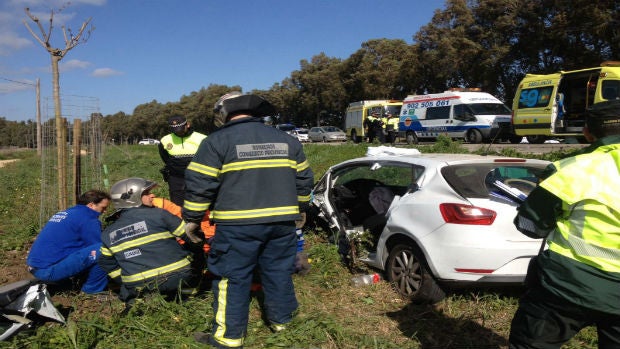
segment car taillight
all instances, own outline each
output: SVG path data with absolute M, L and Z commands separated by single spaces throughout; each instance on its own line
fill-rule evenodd
M 445 223 L 477 225 L 491 225 L 494 221 L 496 217 L 496 212 L 492 210 L 487 209 L 474 206 L 454 203 L 442 203 L 439 208 Z

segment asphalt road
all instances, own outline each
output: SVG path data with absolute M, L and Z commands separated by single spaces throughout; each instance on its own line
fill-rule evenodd
M 512 148 L 521 153 L 528 154 L 542 154 L 557 151 L 571 151 L 588 146 L 588 144 L 568 144 L 556 143 L 534 144 L 529 144 L 525 143 L 517 144 L 502 143 L 498 144 L 470 144 L 464 143 L 463 146 L 469 150 L 474 151 L 483 148 L 492 151 L 500 152 L 504 148 Z

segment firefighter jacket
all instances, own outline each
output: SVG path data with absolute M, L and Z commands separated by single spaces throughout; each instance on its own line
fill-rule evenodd
M 556 162 L 551 166 L 555 171 L 534 190 L 519 210 L 516 222 L 520 223 L 519 230 L 542 231 L 548 230 L 547 240 L 549 248 L 538 257 L 536 262 L 541 285 L 550 292 L 573 303 L 592 309 L 608 313 L 620 314 L 620 293 L 618 289 L 620 282 L 620 201 L 617 194 L 620 187 L 620 137 L 612 136 L 601 139 L 590 148 L 591 152 L 564 159 Z M 538 234 L 541 238 L 545 234 Z
M 304 210 L 309 201 L 313 182 L 313 174 L 306 159 L 301 142 L 289 135 L 275 128 L 263 124 L 259 118 L 247 117 L 229 122 L 208 137 L 201 145 L 185 173 L 186 189 L 183 211 L 183 218 L 188 222 L 199 223 L 209 208 L 213 223 L 227 225 L 244 225 L 300 220 L 300 207 Z
M 176 241 L 176 237 L 184 237 L 185 224 L 181 219 L 166 211 L 156 207 L 141 206 L 134 208 L 123 209 L 115 222 L 106 228 L 101 235 L 102 242 L 101 255 L 98 263 L 108 274 L 113 279 L 118 279 L 129 288 L 141 286 L 151 282 L 155 282 L 168 274 L 189 269 L 190 265 L 190 252 L 186 250 Z
M 166 167 L 169 171 L 170 175 L 177 177 L 183 177 L 185 169 L 191 161 L 201 142 L 207 136 L 198 132 L 190 130 L 188 134 L 184 137 L 180 137 L 173 133 L 171 133 L 161 138 L 160 143 L 158 146 L 160 156 Z

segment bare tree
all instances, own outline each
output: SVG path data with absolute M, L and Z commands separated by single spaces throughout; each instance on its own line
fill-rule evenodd
M 66 168 L 67 164 L 66 151 L 66 142 L 64 129 L 65 123 L 62 117 L 61 106 L 59 76 L 59 62 L 68 52 L 80 43 L 85 43 L 94 29 L 92 25 L 89 26 L 91 19 L 90 17 L 83 22 L 79 31 L 75 34 L 68 28 L 63 25 L 61 26 L 65 44 L 64 48 L 54 48 L 50 42 L 53 30 L 53 21 L 55 12 L 52 8 L 50 12 L 49 25 L 46 31 L 38 17 L 32 14 L 29 8 L 25 8 L 26 15 L 37 25 L 40 32 L 40 37 L 33 31 L 26 20 L 22 21 L 31 34 L 48 52 L 51 58 L 53 93 L 55 112 L 55 119 L 57 150 L 58 180 L 58 199 L 59 209 L 65 209 L 67 205 L 67 181 Z M 56 11 L 57 12 L 62 11 L 64 7 Z

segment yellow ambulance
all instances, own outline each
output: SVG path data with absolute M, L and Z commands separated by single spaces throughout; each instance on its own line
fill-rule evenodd
M 608 61 L 602 63 L 600 67 L 569 71 L 562 71 L 548 75 L 527 74 L 518 86 L 513 103 L 513 113 L 512 122 L 515 134 L 519 136 L 525 136 L 529 143 L 541 143 L 550 138 L 556 138 L 575 137 L 583 141 L 582 132 L 585 121 L 585 110 L 595 103 L 613 99 L 620 99 L 620 61 Z
M 358 143 L 365 139 L 367 136 L 367 131 L 364 126 L 364 122 L 368 116 L 375 112 L 382 116 L 389 113 L 396 116 L 399 115 L 402 104 L 402 101 L 394 100 L 365 100 L 350 103 L 345 113 L 345 132 L 353 142 Z

